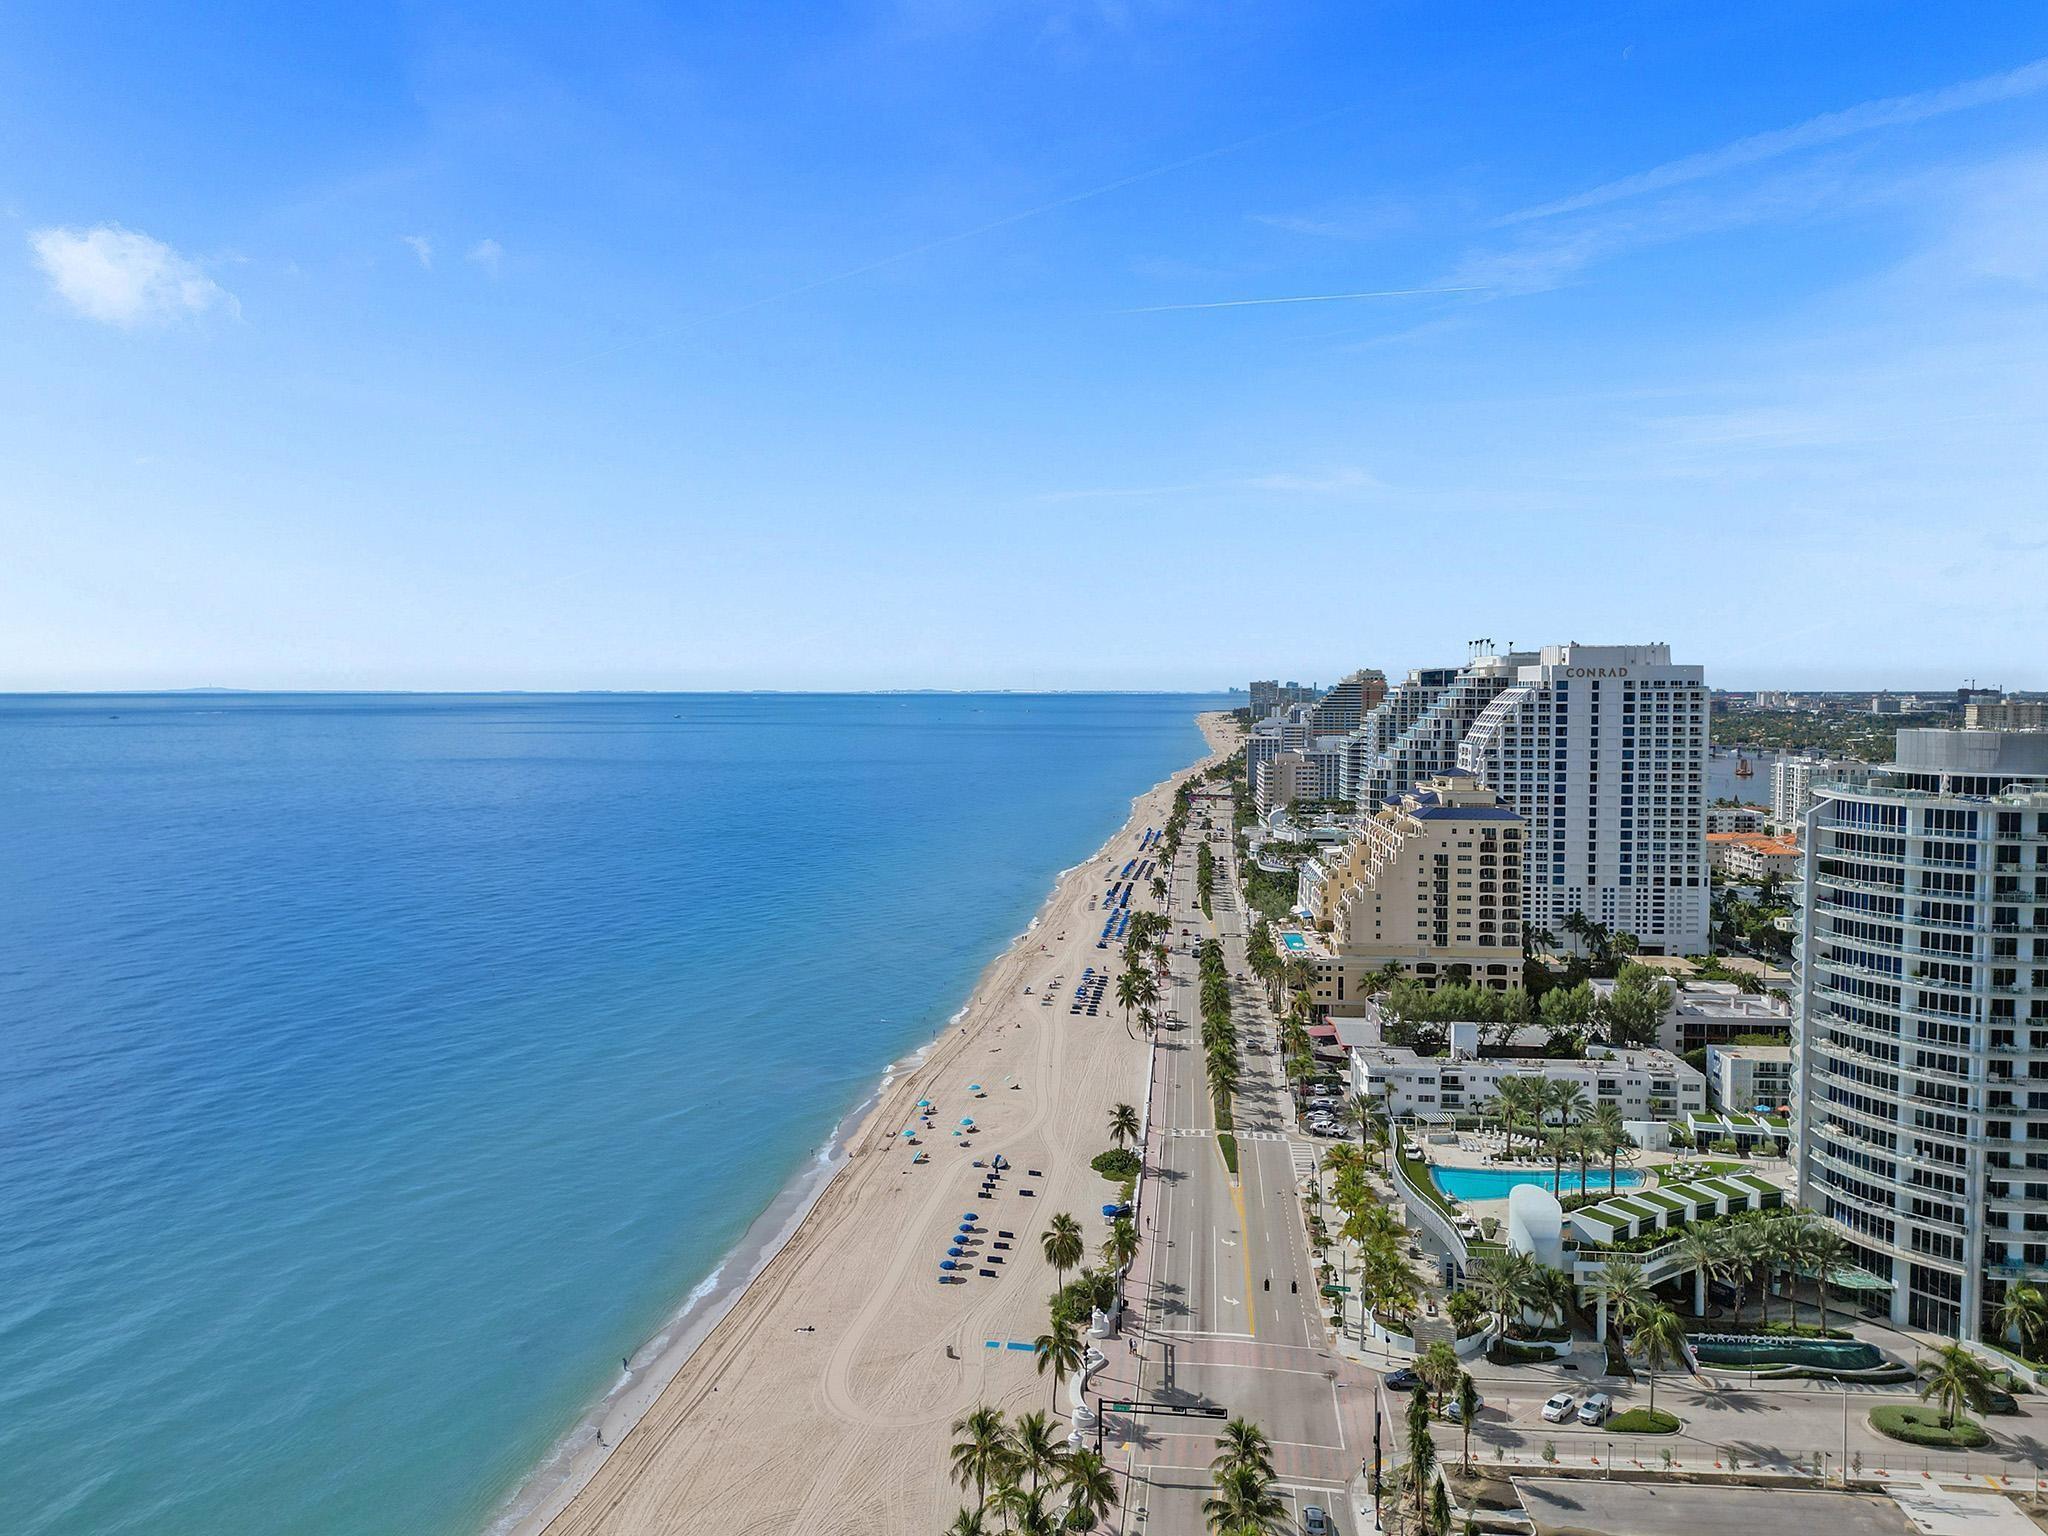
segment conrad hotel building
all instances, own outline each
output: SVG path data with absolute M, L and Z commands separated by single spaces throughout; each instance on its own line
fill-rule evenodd
M 1708 948 L 1711 897 L 1704 830 L 1709 703 L 1701 666 L 1672 664 L 1668 645 L 1591 646 L 1573 643 L 1515 657 L 1512 676 L 1483 709 L 1457 749 L 1457 766 L 1496 792 L 1525 822 L 1526 923 L 1563 939 L 1572 913 L 1636 937 L 1644 954 L 1696 954 Z
M 1847 781 L 1820 783 L 1804 819 L 1799 938 L 1801 995 L 1795 1030 L 1795 1140 L 1801 1203 L 1826 1215 L 1852 1244 L 1861 1267 L 1885 1286 L 1892 1321 L 1950 1335 L 1984 1336 L 2008 1285 L 2048 1279 L 2048 731 L 1904 730 L 1897 734 L 1896 761 Z

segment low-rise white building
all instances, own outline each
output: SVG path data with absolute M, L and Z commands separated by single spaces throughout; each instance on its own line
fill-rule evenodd
M 1789 1040 L 1794 1014 L 1790 1001 L 1774 993 L 1748 994 L 1733 982 L 1688 982 L 1679 984 L 1659 1032 L 1660 1047 L 1681 1054 L 1703 1048 L 1728 1044 L 1745 1035 L 1768 1034 Z
M 1715 1109 L 1737 1112 L 1766 1111 L 1774 1113 L 1791 1102 L 1793 1050 L 1789 1043 L 1781 1046 L 1707 1046 L 1707 1077 L 1710 1098 Z
M 1748 805 L 1717 805 L 1708 807 L 1705 812 L 1705 830 L 1707 834 L 1742 832 L 1752 833 L 1766 831 L 1767 814 L 1761 807 Z
M 1670 1120 L 1706 1110 L 1706 1077 L 1669 1052 L 1654 1048 L 1620 1051 L 1598 1048 L 1587 1058 L 1478 1057 L 1476 1024 L 1453 1024 L 1449 1048 L 1443 1056 L 1425 1057 L 1406 1047 L 1358 1046 L 1351 1050 L 1351 1091 L 1385 1103 L 1394 1117 L 1435 1122 L 1481 1115 L 1504 1079 L 1519 1077 L 1569 1081 L 1581 1087 L 1589 1106 L 1614 1105 L 1630 1120 Z

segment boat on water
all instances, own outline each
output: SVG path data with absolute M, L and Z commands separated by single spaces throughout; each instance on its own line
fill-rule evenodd
M 1754 768 L 1750 761 L 1738 752 L 1737 761 L 1733 774 L 1739 779 L 1747 779 L 1754 776 Z

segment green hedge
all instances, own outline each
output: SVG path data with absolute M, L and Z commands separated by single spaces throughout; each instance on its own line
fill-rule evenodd
M 1611 1417 L 1604 1426 L 1604 1432 L 1616 1434 L 1664 1434 L 1676 1432 L 1680 1427 L 1680 1419 L 1665 1411 L 1646 1408 L 1631 1409 Z
M 1224 1131 L 1218 1133 L 1217 1140 L 1227 1169 L 1234 1176 L 1238 1173 L 1239 1165 L 1237 1140 L 1232 1132 Z
M 1868 1415 L 1872 1428 L 1892 1439 L 1919 1446 L 1944 1449 L 1976 1449 L 1988 1444 L 1991 1438 L 1981 1425 L 1967 1418 L 1960 1418 L 1951 1426 L 1944 1426 L 1938 1411 L 1926 1406 L 1890 1405 L 1875 1409 Z
M 1521 1344 L 1512 1340 L 1500 1339 L 1490 1346 L 1487 1355 L 1489 1362 L 1498 1365 L 1513 1365 L 1537 1363 L 1550 1361 L 1557 1357 L 1549 1348 Z
M 1140 1170 L 1141 1164 L 1137 1155 L 1129 1149 L 1113 1148 L 1096 1156 L 1091 1162 L 1091 1168 L 1106 1178 L 1119 1181 L 1134 1178 Z

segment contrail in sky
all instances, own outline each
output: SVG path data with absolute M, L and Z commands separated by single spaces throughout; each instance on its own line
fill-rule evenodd
M 629 348 L 795 298 L 1139 184 L 1245 150 L 1272 139 L 1313 128 L 1363 109 L 1366 103 L 1353 103 L 1152 167 L 963 229 L 730 307 L 628 338 L 574 360 L 579 363 L 596 361 Z
M 1338 301 L 1490 291 L 1485 285 L 1467 285 L 1313 295 L 1242 299 L 1236 300 L 1150 306 L 1114 311 L 1119 314 L 1141 314 L 1254 306 L 1334 302 Z

